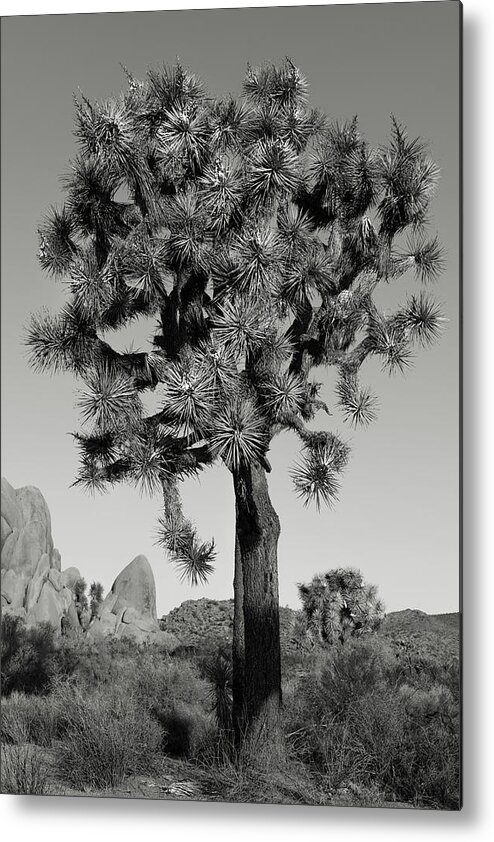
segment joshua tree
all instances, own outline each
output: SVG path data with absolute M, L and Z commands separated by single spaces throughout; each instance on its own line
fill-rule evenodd
M 90 586 L 89 595 L 89 604 L 91 619 L 95 617 L 103 598 L 103 587 L 101 583 L 97 582 L 92 582 Z
M 329 646 L 338 640 L 343 644 L 347 636 L 359 636 L 367 632 L 377 630 L 385 617 L 383 604 L 377 595 L 377 586 L 366 584 L 360 571 L 350 568 L 340 568 L 314 577 L 309 585 L 299 584 L 299 591 L 306 630 L 310 637 Z
M 87 584 L 83 577 L 79 577 L 74 583 L 72 589 L 76 608 L 79 619 L 81 618 L 82 614 L 88 610 L 88 599 L 86 593 Z
M 338 477 L 348 460 L 349 448 L 335 433 L 307 426 L 319 411 L 330 413 L 310 372 L 315 366 L 336 366 L 340 375 L 334 399 L 350 424 L 368 424 L 376 416 L 376 399 L 359 380 L 360 367 L 369 356 L 378 355 L 387 371 L 406 370 L 413 341 L 426 345 L 437 337 L 441 321 L 436 304 L 422 291 L 413 293 L 396 313 L 380 313 L 373 299 L 374 289 L 413 269 L 421 282 L 434 277 L 442 267 L 441 251 L 436 238 L 426 239 L 423 226 L 438 173 L 420 140 L 410 140 L 394 118 L 388 143 L 373 150 L 359 132 L 357 121 L 333 125 L 307 104 L 307 82 L 288 58 L 280 66 L 248 67 L 241 97 L 210 98 L 199 80 L 179 65 L 150 72 L 142 83 L 127 73 L 128 84 L 120 96 L 94 104 L 82 96 L 75 101 L 75 133 L 81 149 L 64 181 L 65 205 L 51 210 L 39 230 L 41 268 L 66 281 L 69 298 L 62 313 L 34 315 L 27 340 L 36 368 L 72 371 L 84 382 L 78 401 L 86 431 L 73 434 L 82 456 L 77 484 L 98 491 L 127 480 L 152 493 L 163 489 L 163 510 L 158 537 L 184 578 L 203 583 L 213 570 L 214 542 L 201 540 L 181 507 L 180 482 L 219 460 L 231 472 L 236 505 L 234 677 L 234 717 L 249 746 L 260 738 L 275 745 L 280 731 L 280 663 L 277 552 L 280 523 L 268 495 L 268 450 L 273 437 L 290 429 L 301 443 L 301 458 L 292 473 L 295 489 L 305 503 L 330 504 L 338 495 Z M 156 321 L 148 350 L 117 351 L 110 342 L 110 333 L 144 315 Z M 153 393 L 153 412 L 142 402 L 144 393 Z

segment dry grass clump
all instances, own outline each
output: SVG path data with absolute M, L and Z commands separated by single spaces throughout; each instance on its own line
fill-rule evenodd
M 44 747 L 50 747 L 59 734 L 62 711 L 60 700 L 60 695 L 55 688 L 49 695 L 39 696 L 16 691 L 2 701 L 1 734 L 2 743 L 9 744 L 20 744 L 27 742 Z
M 355 803 L 355 792 L 369 794 L 374 804 L 377 797 L 418 806 L 454 810 L 459 808 L 460 766 L 457 681 L 452 667 L 449 676 L 443 671 L 443 679 L 451 685 L 437 684 L 437 670 L 419 657 L 410 663 L 402 662 L 389 643 L 370 637 L 350 642 L 328 653 L 326 663 L 318 674 L 303 677 L 298 683 L 290 682 L 285 695 L 288 741 L 292 753 L 311 770 L 326 791 L 338 800 L 342 792 Z
M 35 746 L 27 744 L 1 745 L 1 793 L 8 794 L 45 795 L 47 788 L 47 767 L 40 751 Z M 22 735 L 18 732 L 18 739 Z
M 162 729 L 135 696 L 112 691 L 105 688 L 104 692 L 95 692 L 87 698 L 77 689 L 69 691 L 66 698 L 66 706 L 63 722 L 62 739 L 57 743 L 55 752 L 57 773 L 61 781 L 77 790 L 110 788 L 119 785 L 126 776 L 132 774 L 149 773 L 153 770 L 163 737 Z
M 319 787 L 308 769 L 299 763 L 287 760 L 276 765 L 264 772 L 256 765 L 250 765 L 233 758 L 229 758 L 224 754 L 214 762 L 198 763 L 196 769 L 197 778 L 213 800 L 241 803 L 292 804 L 320 806 L 329 803 L 328 795 Z

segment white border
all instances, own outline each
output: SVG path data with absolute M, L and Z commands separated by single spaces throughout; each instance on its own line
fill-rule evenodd
M 32 838 L 39 842 L 74 842 L 112 838 L 195 838 L 201 842 L 244 842 L 253 838 L 300 842 L 301 837 L 310 836 L 312 842 L 334 836 L 375 842 L 390 839 L 414 839 L 419 834 L 434 834 L 434 842 L 464 837 L 481 841 L 494 826 L 493 725 L 494 714 L 492 670 L 492 607 L 494 556 L 489 541 L 489 527 L 493 517 L 493 500 L 490 480 L 493 475 L 493 390 L 490 352 L 493 344 L 490 338 L 494 309 L 494 281 L 492 269 L 492 175 L 492 93 L 494 40 L 492 0 L 464 0 L 464 100 L 465 134 L 464 138 L 465 230 L 464 293 L 465 355 L 464 382 L 465 411 L 464 474 L 465 511 L 464 600 L 465 631 L 464 686 L 465 807 L 461 813 L 451 813 L 230 805 L 90 799 L 34 798 L 7 796 L 0 797 L 0 824 L 6 839 Z M 170 9 L 281 5 L 326 5 L 317 1 L 309 4 L 288 0 L 282 3 L 253 2 L 125 2 L 121 0 L 101 2 L 4 2 L 1 15 L 117 11 L 138 11 Z

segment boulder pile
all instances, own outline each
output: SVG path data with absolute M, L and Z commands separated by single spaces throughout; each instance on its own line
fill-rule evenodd
M 42 622 L 48 622 L 60 633 L 63 622 L 76 631 L 80 629 L 79 617 L 75 606 L 71 583 L 81 576 L 75 567 L 62 572 L 60 554 L 53 544 L 50 513 L 45 500 L 39 489 L 30 486 L 15 489 L 2 477 L 1 486 L 1 595 L 2 611 L 22 617 L 29 626 Z
M 172 634 L 161 630 L 157 621 L 155 581 L 152 569 L 147 558 L 143 555 L 139 555 L 122 570 L 115 580 L 110 591 L 99 607 L 97 614 L 89 626 L 88 635 L 95 637 L 111 634 L 120 638 L 129 636 L 140 643 L 145 642 L 159 643 L 170 650 L 179 646 L 179 640 Z
M 129 637 L 140 643 L 148 642 L 157 643 L 171 651 L 181 644 L 178 638 L 170 632 L 161 630 L 157 620 L 155 579 L 146 556 L 139 555 L 122 570 L 115 580 L 110 591 L 99 606 L 94 617 L 90 619 L 89 611 L 78 611 L 75 585 L 82 575 L 76 567 L 69 567 L 62 571 L 60 552 L 54 547 L 49 508 L 40 490 L 31 486 L 15 489 L 2 477 L 1 487 L 1 610 L 23 618 L 29 627 L 47 621 L 58 634 L 70 630 L 95 638 L 112 634 L 118 638 Z

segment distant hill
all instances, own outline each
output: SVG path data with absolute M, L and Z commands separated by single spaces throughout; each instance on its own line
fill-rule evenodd
M 160 623 L 162 630 L 175 634 L 184 646 L 200 646 L 205 639 L 219 643 L 227 642 L 231 639 L 233 624 L 233 600 L 213 600 L 206 598 L 195 600 L 188 600 L 172 610 L 161 618 Z
M 233 600 L 213 600 L 206 598 L 195 600 L 187 600 L 160 619 L 160 627 L 165 631 L 172 633 L 178 637 L 183 645 L 188 646 L 201 647 L 204 643 L 229 644 L 232 638 L 233 622 Z M 293 638 L 293 629 L 298 612 L 288 607 L 280 607 L 280 627 L 282 646 L 285 651 L 295 647 Z
M 183 645 L 197 647 L 214 644 L 227 644 L 231 641 L 233 624 L 233 600 L 214 600 L 204 598 L 197 600 L 187 600 L 164 616 L 160 621 L 160 628 L 177 636 Z M 407 609 L 388 614 L 378 634 L 388 639 L 402 640 L 420 648 L 424 651 L 439 652 L 448 657 L 459 657 L 459 613 L 430 615 L 418 610 Z M 281 642 L 283 651 L 295 651 L 294 628 L 299 612 L 288 607 L 280 607 Z
M 422 651 L 440 653 L 445 656 L 459 658 L 460 632 L 460 613 L 454 613 L 430 615 L 419 610 L 408 609 L 388 614 L 378 634 L 390 639 L 401 639 L 409 643 L 420 645 Z

